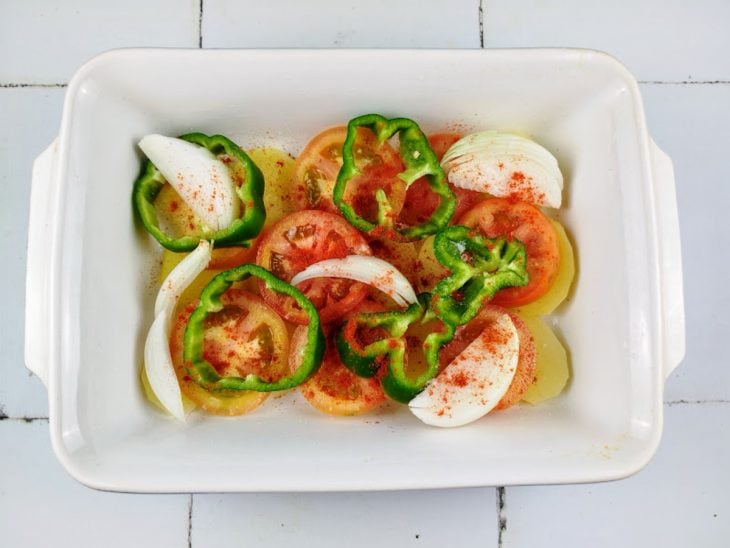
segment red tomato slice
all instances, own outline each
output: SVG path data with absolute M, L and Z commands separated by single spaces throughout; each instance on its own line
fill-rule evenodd
M 374 134 L 366 128 L 360 128 L 354 148 L 356 163 L 362 174 L 349 181 L 344 199 L 353 206 L 359 215 L 370 221 L 376 221 L 377 205 L 375 198 L 376 190 L 382 188 L 386 193 L 395 214 L 402 208 L 405 197 L 405 183 L 396 177 L 404 169 L 398 153 L 387 143 L 379 144 Z M 298 209 L 316 209 L 339 214 L 339 210 L 333 202 L 332 195 L 337 176 L 342 165 L 342 148 L 347 132 L 346 126 L 338 126 L 323 131 L 310 140 L 297 159 L 295 169 L 295 183 L 293 199 Z
M 507 313 L 513 322 L 518 333 L 519 341 L 519 351 L 517 368 L 513 379 L 507 391 L 494 409 L 506 409 L 521 400 L 528 387 L 534 382 L 536 370 L 536 349 L 534 339 L 526 325 L 518 315 L 498 306 L 486 305 L 474 319 L 465 325 L 458 327 L 451 342 L 442 348 L 439 354 L 439 364 L 442 369 L 450 363 L 475 339 L 494 321 L 502 314 Z
M 241 289 L 230 289 L 220 297 L 224 307 L 221 311 L 209 315 L 206 320 L 203 353 L 203 357 L 223 376 L 244 376 L 255 373 L 268 381 L 276 380 L 288 374 L 288 364 L 289 338 L 286 326 L 279 316 L 257 296 Z M 229 416 L 240 415 L 252 410 L 262 403 L 267 397 L 267 393 L 234 391 L 213 393 L 203 388 L 188 377 L 183 359 L 183 339 L 188 320 L 197 304 L 193 302 L 186 306 L 178 316 L 170 336 L 170 351 L 182 392 L 203 409 L 210 413 Z
M 525 245 L 527 253 L 527 269 L 529 276 L 529 283 L 523 287 L 506 288 L 498 292 L 490 302 L 507 307 L 516 307 L 535 301 L 549 290 L 556 278 L 560 265 L 560 254 L 557 235 L 548 218 L 537 208 L 524 202 L 515 202 L 500 198 L 490 198 L 480 202 L 461 217 L 457 224 L 475 228 L 487 237 L 493 238 L 502 236 L 510 240 L 518 240 Z
M 461 138 L 460 133 L 450 132 L 445 132 L 443 133 L 437 133 L 428 136 L 428 140 L 431 147 L 438 158 L 439 162 L 451 146 Z
M 489 197 L 487 194 L 482 193 L 472 190 L 455 187 L 450 184 L 451 187 L 455 194 L 457 199 L 457 203 L 451 224 L 456 224 L 454 221 L 459 218 L 467 211 L 483 200 Z
M 278 277 L 288 282 L 297 274 L 313 263 L 332 258 L 343 258 L 348 255 L 371 255 L 371 251 L 364 237 L 341 217 L 323 211 L 305 210 L 288 215 L 272 226 L 259 242 L 256 263 L 270 270 Z M 298 287 L 313 303 L 319 312 L 321 322 L 326 323 L 338 319 L 358 305 L 366 297 L 368 286 L 351 280 L 332 278 L 319 278 L 302 282 Z M 259 282 L 260 291 L 265 301 L 290 322 L 302 325 L 308 324 L 308 317 L 291 298 L 267 289 L 263 282 Z
M 431 190 L 425 177 L 414 182 L 407 190 L 404 205 L 398 217 L 399 222 L 409 226 L 423 223 L 430 217 L 439 205 L 438 196 Z M 458 188 L 449 184 L 457 199 L 457 206 L 452 219 L 456 219 L 477 203 L 486 197 L 484 194 L 471 190 Z M 439 133 L 428 136 L 429 143 L 439 161 L 450 147 L 462 137 L 457 133 Z
M 333 330 L 327 335 L 326 342 L 327 346 L 322 364 L 315 375 L 299 387 L 301 393 L 313 407 L 322 412 L 332 415 L 357 415 L 369 412 L 384 403 L 386 399 L 378 378 L 360 378 L 344 366 L 341 361 L 333 339 Z M 301 349 L 306 341 L 306 327 L 300 326 L 294 332 L 292 336 L 292 350 L 290 354 L 290 370 L 295 370 L 298 365 L 296 357 L 301 354 Z

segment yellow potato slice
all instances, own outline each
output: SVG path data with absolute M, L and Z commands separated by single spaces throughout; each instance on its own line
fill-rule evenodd
M 158 223 L 161 230 L 165 233 L 175 238 L 196 234 L 203 230 L 203 226 L 201 222 L 192 210 L 182 199 L 175 189 L 170 184 L 165 183 L 162 187 L 154 203 L 158 218 Z
M 523 396 L 522 401 L 534 404 L 556 397 L 561 393 L 567 384 L 570 377 L 570 371 L 567 352 L 551 328 L 539 318 L 520 315 L 522 319 L 532 334 L 534 339 L 536 351 L 536 377 Z
M 265 180 L 264 202 L 266 209 L 266 219 L 265 228 L 296 210 L 292 198 L 295 161 L 288 153 L 276 148 L 257 148 L 247 152 L 249 156 L 262 172 Z

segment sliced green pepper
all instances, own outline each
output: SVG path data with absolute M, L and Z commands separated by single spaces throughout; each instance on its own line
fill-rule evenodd
M 446 181 L 446 177 L 435 154 L 429 144 L 428 140 L 414 120 L 403 118 L 388 119 L 378 114 L 368 114 L 350 120 L 342 151 L 343 164 L 339 172 L 333 193 L 333 201 L 348 221 L 359 230 L 369 233 L 393 229 L 408 240 L 416 240 L 435 233 L 448 224 L 455 210 L 456 198 Z M 409 186 L 419 178 L 425 177 L 431 189 L 440 199 L 439 205 L 428 220 L 420 224 L 406 227 L 397 226 L 387 197 L 383 189 L 377 189 L 375 196 L 378 206 L 377 222 L 374 223 L 358 215 L 353 206 L 345 202 L 344 197 L 348 182 L 361 173 L 356 164 L 354 150 L 358 127 L 370 128 L 375 134 L 379 143 L 383 143 L 395 135 L 399 135 L 399 152 L 406 169 L 397 176 Z
M 434 240 L 434 253 L 438 261 L 450 270 L 450 274 L 439 282 L 434 289 L 430 305 L 429 313 L 454 326 L 463 325 L 475 317 L 485 302 L 501 289 L 508 287 L 525 286 L 528 282 L 525 245 L 518 241 L 507 241 L 503 238 L 488 238 L 467 227 L 461 226 L 450 226 L 437 234 Z
M 424 317 L 425 305 L 430 298 L 428 294 L 419 295 L 420 303 L 414 304 L 403 310 L 359 314 L 348 320 L 338 331 L 335 338 L 336 345 L 343 364 L 361 377 L 375 377 L 383 367 L 387 368 L 381 379 L 381 385 L 388 396 L 397 401 L 405 403 L 409 401 L 424 389 L 426 385 L 438 372 L 438 353 L 441 347 L 452 339 L 454 332 L 454 327 L 444 323 L 444 331 L 435 331 L 426 336 L 422 346 L 427 370 L 413 378 L 406 373 L 406 354 L 407 348 L 406 333 L 410 326 Z M 382 331 L 386 334 L 369 344 L 364 345 L 357 339 L 361 328 Z
M 264 178 L 262 172 L 242 149 L 228 138 L 221 135 L 208 136 L 201 133 L 191 133 L 179 137 L 186 141 L 204 147 L 217 156 L 225 155 L 237 186 L 236 193 L 242 204 L 242 215 L 233 221 L 227 228 L 216 231 L 207 231 L 199 235 L 192 236 L 188 235 L 176 238 L 167 234 L 160 228 L 154 203 L 166 181 L 154 164 L 148 160 L 144 164 L 142 172 L 134 184 L 133 197 L 135 208 L 144 227 L 164 248 L 177 252 L 191 251 L 197 246 L 200 240 L 213 240 L 216 247 L 238 245 L 249 246 L 251 239 L 258 235 L 263 226 L 266 216 L 263 198 L 264 188 Z M 242 178 L 238 173 L 244 173 Z
M 218 274 L 212 279 L 201 293 L 198 306 L 190 316 L 184 335 L 183 354 L 189 376 L 202 387 L 210 391 L 229 390 L 266 392 L 290 389 L 304 382 L 316 372 L 321 363 L 325 348 L 325 340 L 316 309 L 309 299 L 295 287 L 281 280 L 262 267 L 251 264 L 246 264 Z M 253 276 L 263 281 L 268 289 L 292 297 L 309 318 L 306 343 L 302 353 L 301 363 L 293 373 L 276 381 L 268 382 L 253 374 L 244 377 L 221 377 L 210 363 L 203 358 L 204 324 L 208 314 L 223 310 L 220 296 L 236 282 L 244 280 Z

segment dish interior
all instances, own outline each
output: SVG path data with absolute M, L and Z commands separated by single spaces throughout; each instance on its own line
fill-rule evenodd
M 130 51 L 111 52 L 92 61 L 78 73 L 69 89 L 63 129 L 54 275 L 58 299 L 52 315 L 57 339 L 51 383 L 54 447 L 66 466 L 80 480 L 100 488 L 146 491 L 202 491 L 377 489 L 584 481 L 621 477 L 638 469 L 653 454 L 661 427 L 653 210 L 641 105 L 633 78 L 612 58 L 588 51 L 313 51 Z M 521 405 L 458 429 L 446 430 L 424 426 L 403 407 L 359 418 L 333 418 L 310 409 L 296 394 L 272 398 L 251 414 L 233 420 L 195 415 L 183 426 L 157 412 L 143 397 L 139 379 L 144 338 L 151 321 L 159 247 L 133 219 L 130 188 L 140 169 L 139 138 L 150 133 L 176 135 L 194 130 L 228 135 L 244 147 L 279 146 L 296 155 L 308 138 L 326 126 L 340 124 L 366 111 L 413 118 L 427 131 L 497 129 L 524 132 L 554 152 L 566 177 L 565 206 L 558 214 L 575 247 L 578 272 L 571 297 L 550 320 L 571 354 L 572 381 L 559 398 L 537 406 Z

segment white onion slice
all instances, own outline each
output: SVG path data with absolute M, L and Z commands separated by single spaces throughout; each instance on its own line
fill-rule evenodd
M 179 420 L 184 421 L 185 417 L 180 389 L 175 372 L 169 346 L 169 340 L 172 316 L 178 300 L 183 292 L 208 265 L 211 258 L 211 243 L 202 240 L 197 248 L 180 262 L 165 279 L 159 291 L 155 304 L 155 318 L 147 335 L 144 350 L 145 371 L 151 388 L 163 407 Z
M 236 193 L 236 188 L 227 166 L 212 153 L 205 148 L 181 139 L 152 134 L 144 137 L 139 143 L 140 148 L 200 220 L 211 230 L 221 230 L 226 228 L 240 215 L 240 201 Z
M 517 367 L 519 355 L 519 343 L 518 332 L 508 314 L 502 314 L 492 323 L 473 341 L 419 394 L 409 402 L 409 407 L 413 414 L 426 424 L 441 427 L 453 427 L 465 425 L 484 416 L 496 406 L 507 391 L 514 377 Z
M 499 197 L 515 196 L 522 200 L 538 205 L 559 208 L 562 201 L 563 177 L 555 157 L 546 149 L 534 141 L 518 135 L 495 131 L 485 131 L 468 135 L 455 143 L 445 154 L 441 164 L 450 182 L 455 186 L 487 193 Z
M 156 317 L 165 310 L 171 315 L 180 297 L 185 290 L 207 266 L 211 260 L 212 248 L 211 243 L 202 239 L 196 248 L 189 254 L 170 272 L 161 285 L 155 303 L 154 313 Z
M 292 278 L 291 284 L 296 285 L 306 280 L 322 277 L 346 278 L 368 284 L 386 293 L 400 306 L 406 306 L 417 302 L 416 293 L 407 278 L 397 269 L 389 263 L 376 257 L 359 255 L 350 255 L 341 259 L 328 259 L 312 264 Z

